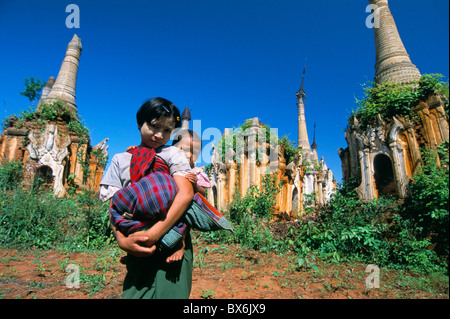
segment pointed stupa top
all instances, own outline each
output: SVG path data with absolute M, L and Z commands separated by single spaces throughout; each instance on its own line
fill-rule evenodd
M 318 158 L 317 147 L 318 147 L 315 141 L 316 125 L 316 123 L 314 123 L 314 133 L 313 144 L 312 142 L 311 147 L 313 155 L 314 161 L 315 159 L 318 163 Z
M 82 49 L 81 39 L 75 34 L 67 47 L 66 53 L 57 77 L 51 89 L 45 97 L 42 97 L 40 102 L 50 103 L 59 100 L 65 103 L 70 108 L 77 112 L 77 107 L 75 101 L 76 84 L 79 61 Z
M 374 82 L 377 83 L 389 82 L 396 83 L 410 83 L 416 80 L 420 79 L 421 75 L 416 66 L 412 63 L 400 37 L 397 27 L 388 5 L 388 0 L 369 0 L 370 3 L 377 6 L 374 13 L 374 18 L 379 17 L 379 25 L 374 24 L 375 45 L 376 53 L 376 63 L 375 67 L 376 71 Z
M 189 110 L 187 106 L 186 106 L 181 116 L 181 125 L 182 129 L 188 130 L 189 128 L 189 122 L 191 119 L 191 115 Z
M 70 47 L 74 49 L 79 50 L 80 50 L 81 52 L 82 48 L 81 40 L 75 33 L 71 41 L 70 42 L 69 41 L 68 48 Z
M 190 121 L 191 119 L 191 115 L 189 110 L 187 106 L 186 106 L 181 116 L 182 121 L 183 120 L 187 120 Z
M 299 97 L 305 98 L 306 96 L 306 95 L 303 89 L 304 82 L 304 78 L 306 70 L 306 60 L 305 62 L 305 66 L 303 70 L 301 85 L 299 90 L 296 94 L 297 98 L 301 98 Z
M 306 66 L 304 67 L 301 86 L 299 90 L 296 95 L 297 99 L 298 115 L 298 136 L 297 147 L 302 149 L 306 157 L 311 153 L 311 150 L 308 137 L 306 124 L 305 111 L 305 105 L 303 100 L 305 96 L 305 93 L 303 89 L 305 70 L 306 72 Z
M 311 148 L 313 149 L 317 149 L 318 147 L 316 143 L 316 138 L 315 140 L 316 134 L 316 123 L 314 123 L 314 128 L 313 143 L 311 144 Z

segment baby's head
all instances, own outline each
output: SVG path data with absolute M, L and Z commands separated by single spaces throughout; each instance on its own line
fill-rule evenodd
M 171 102 L 163 98 L 157 97 L 148 100 L 140 107 L 136 115 L 138 128 L 141 134 L 141 145 L 152 148 L 156 148 L 164 145 L 169 141 L 174 129 L 180 128 L 181 124 L 180 113 L 177 107 Z
M 172 146 L 173 145 L 177 147 L 183 151 L 187 159 L 189 160 L 191 167 L 195 167 L 195 162 L 199 155 L 201 150 L 202 144 L 201 138 L 194 131 L 190 130 L 180 130 L 174 137 Z

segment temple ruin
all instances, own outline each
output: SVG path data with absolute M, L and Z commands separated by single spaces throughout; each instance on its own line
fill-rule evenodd
M 19 161 L 23 163 L 24 179 L 24 187 L 31 187 L 40 184 L 52 187 L 54 194 L 58 196 L 64 196 L 70 188 L 77 190 L 87 189 L 97 192 L 101 180 L 108 155 L 106 142 L 107 138 L 92 148 L 87 131 L 75 130 L 74 127 L 83 127 L 78 118 L 77 108 L 75 100 L 76 84 L 79 61 L 82 49 L 81 41 L 76 34 L 73 39 L 69 42 L 66 53 L 56 80 L 51 76 L 42 90 L 41 97 L 35 111 L 34 120 L 21 121 L 15 116 L 10 116 L 5 123 L 4 134 L 0 135 L 0 162 Z M 58 115 L 50 120 L 42 116 L 40 112 L 45 109 L 53 108 Z
M 298 136 L 297 147 L 301 152 L 287 161 L 283 146 L 279 143 L 278 138 L 263 138 L 266 134 L 265 126 L 261 123 L 257 117 L 245 121 L 252 123 L 241 135 L 243 141 L 235 148 L 227 148 L 224 155 L 217 145 L 214 147 L 209 175 L 211 182 L 211 189 L 208 193 L 208 200 L 216 205 L 219 210 L 226 210 L 228 205 L 232 202 L 236 195 L 236 190 L 243 198 L 252 184 L 261 189 L 265 173 L 276 177 L 276 184 L 281 183 L 281 189 L 277 196 L 274 212 L 277 217 L 291 219 L 297 218 L 304 213 L 306 207 L 319 206 L 324 205 L 331 197 L 336 188 L 336 183 L 331 170 L 327 166 L 323 158 L 319 161 L 316 149 L 315 133 L 313 144 L 310 146 L 306 124 L 304 99 L 306 95 L 303 89 L 304 83 L 304 72 L 300 89 L 296 94 L 297 100 L 298 122 Z M 231 134 L 230 129 L 225 129 L 223 135 L 224 140 Z
M 443 95 L 435 92 L 424 99 L 414 102 L 412 108 L 414 121 L 402 116 L 394 116 L 387 120 L 378 115 L 367 127 L 362 127 L 356 117 L 352 118 L 352 124 L 345 134 L 348 148 L 338 150 L 342 163 L 343 179 L 347 182 L 351 179 L 355 179 L 360 183 L 356 190 L 361 200 L 368 201 L 375 199 L 382 195 L 391 195 L 403 199 L 408 196 L 409 182 L 421 164 L 421 157 L 420 148 L 436 150 L 437 145 L 449 140 L 449 128 L 448 117 L 444 109 L 447 98 Z M 377 9 L 374 13 L 379 15 L 379 28 L 374 28 L 376 55 L 374 85 L 382 83 L 388 83 L 404 84 L 416 87 L 421 77 L 419 70 L 412 63 L 402 42 L 393 17 L 389 8 L 387 0 L 370 0 L 370 4 L 375 5 Z

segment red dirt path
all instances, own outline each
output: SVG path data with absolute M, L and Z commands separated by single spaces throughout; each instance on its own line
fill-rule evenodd
M 234 245 L 219 246 L 202 244 L 193 249 L 196 257 L 193 273 L 193 284 L 190 299 L 281 299 L 365 299 L 369 298 L 384 299 L 410 298 L 417 299 L 448 299 L 448 281 L 446 286 L 440 281 L 425 278 L 406 272 L 380 270 L 380 288 L 366 288 L 365 280 L 368 275 L 365 271 L 366 265 L 358 264 L 347 264 L 331 265 L 316 261 L 317 269 L 308 268 L 296 269 L 293 257 L 261 253 L 240 248 Z M 120 252 L 112 250 L 98 253 L 67 253 L 56 251 L 33 251 L 22 252 L 15 250 L 0 249 L 0 298 L 9 299 L 67 299 L 71 298 L 84 299 L 102 299 L 121 298 L 121 285 L 126 271 L 125 266 L 119 263 Z M 70 263 L 80 267 L 81 287 L 69 289 L 64 282 L 71 272 L 66 273 L 65 269 Z

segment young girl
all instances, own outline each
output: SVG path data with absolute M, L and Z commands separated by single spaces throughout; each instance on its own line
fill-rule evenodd
M 186 234 L 183 258 L 181 263 L 167 263 L 165 255 L 156 253 L 155 243 L 174 226 L 189 206 L 194 194 L 192 185 L 185 177 L 191 166 L 179 148 L 164 145 L 169 141 L 173 129 L 181 127 L 179 110 L 174 104 L 164 98 L 154 98 L 145 102 L 138 111 L 136 116 L 138 126 L 141 136 L 141 146 L 154 149 L 157 156 L 166 163 L 177 187 L 178 191 L 166 215 L 165 219 L 156 221 L 148 230 L 135 232 L 128 237 L 124 235 L 112 224 L 112 229 L 120 248 L 127 252 L 127 274 L 124 282 L 123 293 L 123 298 L 189 298 L 192 281 L 192 266 L 193 258 L 190 234 Z M 100 199 L 104 201 L 110 199 L 118 191 L 131 183 L 130 164 L 132 157 L 132 153 L 124 152 L 115 155 L 101 182 Z
M 148 139 L 138 147 L 132 147 L 127 150 L 132 155 L 128 165 L 131 184 L 115 191 L 111 199 L 110 213 L 112 226 L 120 245 L 119 239 L 123 241 L 118 231 L 127 237 L 144 235 L 151 238 L 144 244 L 152 247 L 159 238 L 151 237 L 156 221 L 166 218 L 176 200 L 178 184 L 174 176 L 187 176 L 189 169 L 172 171 L 174 162 L 172 156 L 165 161 L 158 154 L 162 143 L 166 143 L 168 139 L 163 134 L 160 140 L 152 138 Z M 231 225 L 215 208 L 211 206 L 203 196 L 196 193 L 184 216 L 161 239 L 159 246 L 168 249 L 173 249 L 177 242 L 183 246 L 165 260 L 169 262 L 183 260 L 187 225 L 203 231 L 226 229 L 232 231 Z M 168 128 L 164 128 L 164 119 L 161 115 L 158 120 L 152 119 L 150 123 L 152 132 L 156 130 L 158 125 L 170 135 L 170 124 L 166 123 Z M 105 191 L 110 188 L 107 177 L 111 170 L 108 170 L 102 183 L 101 194 L 109 194 Z M 169 109 L 163 105 L 162 107 L 169 113 Z M 172 147 L 172 152 L 179 151 Z M 191 176 L 192 183 L 196 186 L 195 182 Z M 168 151 L 171 147 L 164 146 Z M 174 174 L 173 178 L 168 174 Z

